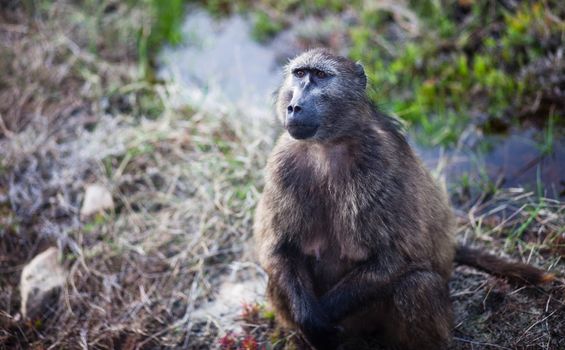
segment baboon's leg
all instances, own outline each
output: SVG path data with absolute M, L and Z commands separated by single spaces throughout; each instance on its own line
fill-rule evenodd
M 368 261 L 351 271 L 345 276 L 333 287 L 320 298 L 320 304 L 322 308 L 328 315 L 331 322 L 339 322 L 351 315 L 366 308 L 373 303 L 382 301 L 393 295 L 397 287 L 397 282 L 406 277 L 417 272 L 425 271 L 426 266 L 408 265 L 390 259 L 388 260 L 376 260 Z M 398 268 L 392 268 L 392 267 L 402 266 Z
M 384 274 L 380 274 L 368 265 L 363 268 L 356 270 L 349 274 L 333 288 L 321 298 L 320 303 L 333 322 L 339 322 L 345 319 L 344 327 L 353 329 L 357 328 L 369 330 L 372 324 L 381 331 L 385 332 L 381 335 L 393 348 L 404 349 L 440 350 L 446 347 L 449 341 L 452 323 L 452 310 L 446 281 L 437 273 L 420 269 L 416 267 L 408 269 L 388 277 Z M 379 314 L 372 317 L 359 312 L 365 309 L 371 310 L 374 303 L 386 306 Z
M 452 309 L 447 283 L 440 275 L 432 272 L 417 272 L 399 281 L 391 298 L 392 306 L 389 313 L 390 322 L 386 322 L 384 339 L 389 340 L 393 348 L 407 350 L 415 349 L 428 350 L 436 350 L 446 349 L 450 341 L 453 318 Z

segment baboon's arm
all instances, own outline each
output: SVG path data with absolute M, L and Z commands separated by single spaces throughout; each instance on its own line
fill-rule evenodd
M 320 303 L 321 307 L 328 315 L 332 323 L 339 322 L 347 316 L 376 299 L 385 297 L 392 294 L 396 282 L 417 271 L 425 271 L 429 270 L 427 266 L 423 265 L 408 265 L 395 261 L 390 261 L 387 265 L 383 265 L 382 259 L 372 259 L 359 266 L 345 276 L 331 289 L 320 298 Z
M 278 293 L 287 300 L 293 320 L 299 327 L 305 336 L 308 342 L 318 348 L 329 348 L 336 330 L 331 324 L 327 314 L 323 311 L 314 293 L 312 279 L 310 274 L 307 269 L 305 257 L 287 243 L 275 250 L 271 256 L 272 262 L 272 272 L 271 276 L 274 280 Z

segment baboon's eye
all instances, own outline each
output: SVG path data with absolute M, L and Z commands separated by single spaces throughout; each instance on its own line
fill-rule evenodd
M 294 72 L 295 76 L 298 76 L 296 77 L 300 78 L 304 77 L 305 73 L 305 71 L 301 69 L 298 69 L 300 70 L 297 70 Z
M 317 69 L 316 74 L 317 77 L 322 79 L 327 77 L 327 74 L 323 71 L 318 70 Z

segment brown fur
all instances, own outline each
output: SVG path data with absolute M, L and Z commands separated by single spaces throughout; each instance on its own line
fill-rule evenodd
M 255 237 L 260 263 L 269 275 L 268 296 L 280 320 L 291 327 L 300 329 L 306 340 L 316 348 L 323 349 L 335 346 L 339 338 L 363 334 L 379 335 L 390 346 L 401 349 L 442 349 L 448 346 L 452 324 L 452 313 L 447 284 L 455 254 L 454 230 L 455 222 L 446 195 L 435 182 L 411 149 L 393 121 L 373 108 L 363 92 L 356 91 L 362 78 L 355 63 L 322 50 L 315 50 L 302 55 L 290 63 L 285 82 L 279 93 L 277 107 L 281 123 L 285 124 L 285 108 L 292 97 L 293 81 L 289 76 L 293 66 L 304 67 L 317 64 L 334 70 L 335 77 L 325 85 L 331 98 L 323 99 L 323 103 L 335 104 L 328 109 L 338 116 L 324 116 L 319 133 L 307 140 L 295 140 L 286 131 L 278 141 L 267 164 L 265 188 L 256 212 Z M 332 91 L 349 88 L 352 92 Z
M 455 261 L 460 264 L 471 266 L 483 271 L 502 277 L 506 278 L 513 282 L 531 284 L 535 285 L 550 282 L 555 279 L 555 275 L 548 273 L 529 265 L 505 261 L 495 256 L 487 254 L 478 250 L 463 246 L 458 246 L 456 252 Z

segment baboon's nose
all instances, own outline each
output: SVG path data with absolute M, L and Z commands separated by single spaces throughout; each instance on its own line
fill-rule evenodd
M 287 108 L 288 113 L 297 113 L 301 111 L 302 109 L 303 108 L 297 105 L 295 106 L 289 105 Z

